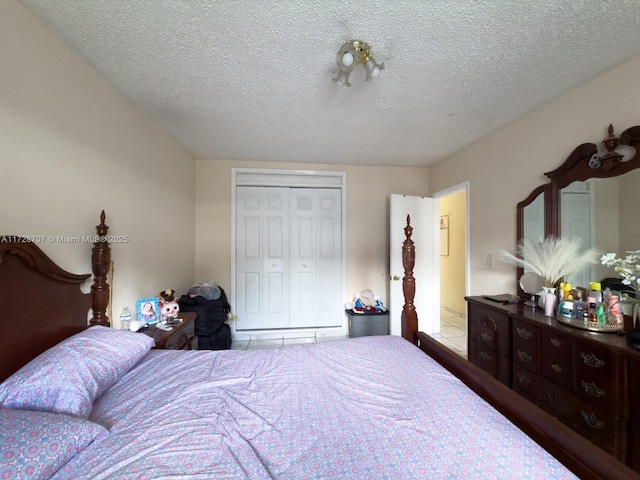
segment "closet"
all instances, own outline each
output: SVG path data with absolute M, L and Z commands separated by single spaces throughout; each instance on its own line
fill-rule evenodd
M 341 327 L 344 321 L 343 300 L 343 227 L 342 188 L 326 188 L 313 185 L 291 186 L 263 185 L 239 185 L 236 181 L 235 192 L 235 239 L 236 331 L 331 327 Z

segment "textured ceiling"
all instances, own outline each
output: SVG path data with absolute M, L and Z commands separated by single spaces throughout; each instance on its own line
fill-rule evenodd
M 197 158 L 412 166 L 432 164 L 602 72 L 640 53 L 640 0 L 500 0 L 348 1 L 148 0 L 21 0 L 40 20 L 58 34 L 121 91 L 171 133 Z M 371 44 L 373 57 L 387 66 L 378 79 L 366 83 L 362 66 L 352 73 L 350 89 L 332 81 L 337 72 L 336 53 L 343 43 L 356 38 Z

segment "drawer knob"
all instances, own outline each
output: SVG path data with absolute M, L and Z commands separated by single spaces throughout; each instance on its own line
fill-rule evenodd
M 586 365 L 596 368 L 604 367 L 605 363 L 604 361 L 599 359 L 592 354 L 586 354 L 582 352 L 581 351 L 580 355 Z
M 581 414 L 583 418 L 588 425 L 593 428 L 602 429 L 600 428 L 605 428 L 605 423 L 601 421 L 592 413 L 585 412 L 584 410 L 581 410 Z
M 491 361 L 492 358 L 491 355 L 490 355 L 484 351 L 481 351 L 479 354 L 482 359 L 486 361 Z
M 581 380 L 581 384 L 585 392 L 590 395 L 597 398 L 601 398 L 605 396 L 605 391 L 597 387 L 593 382 L 589 383 L 587 383 L 583 380 Z
M 518 379 L 521 384 L 529 386 L 532 382 L 532 380 L 528 378 L 528 376 L 527 375 L 522 373 L 518 373 Z
M 532 335 L 532 333 L 528 331 L 524 328 L 516 328 L 517 332 L 520 337 L 521 338 L 527 340 L 525 339 L 530 339 Z
M 552 370 L 556 373 L 560 373 L 562 372 L 562 368 L 558 365 L 556 364 L 552 364 L 551 366 Z
M 529 362 L 531 361 L 533 357 L 525 351 L 517 350 L 517 354 L 521 361 L 525 362 Z
M 480 335 L 481 339 L 485 342 L 491 342 L 493 337 L 489 334 L 485 332 L 481 332 Z
M 562 346 L 562 342 L 555 338 L 551 338 L 553 339 L 550 339 L 550 342 L 554 347 L 558 347 Z

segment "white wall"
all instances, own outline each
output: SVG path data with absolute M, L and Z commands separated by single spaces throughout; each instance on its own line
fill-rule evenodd
M 58 241 L 57 236 L 94 235 L 100 212 L 104 208 L 112 235 L 127 236 L 129 242 L 112 244 L 112 257 L 115 263 L 113 310 L 116 318 L 124 305 L 133 306 L 137 298 L 154 295 L 169 287 L 184 292 L 193 283 L 194 261 L 195 162 L 191 155 L 154 123 L 15 0 L 3 0 L 0 6 L 0 234 L 54 236 L 39 245 L 54 261 L 73 273 L 90 273 L 91 244 L 71 244 Z
M 640 76 L 640 55 L 614 69 L 610 70 L 484 138 L 430 168 L 430 192 L 436 192 L 466 181 L 470 182 L 469 200 L 470 208 L 470 295 L 508 292 L 516 293 L 515 267 L 495 260 L 493 269 L 485 265 L 486 254 L 492 254 L 496 260 L 499 250 L 515 251 L 516 235 L 516 204 L 525 198 L 537 186 L 549 181 L 543 174 L 560 166 L 576 146 L 585 143 L 599 143 L 606 135 L 608 126 L 611 122 L 618 134 L 627 128 L 640 124 L 640 92 L 637 87 Z

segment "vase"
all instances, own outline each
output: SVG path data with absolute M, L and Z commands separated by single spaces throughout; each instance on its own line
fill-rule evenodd
M 555 310 L 557 298 L 556 293 L 556 288 L 552 287 L 544 287 L 544 302 L 545 316 L 550 317 L 555 317 Z

